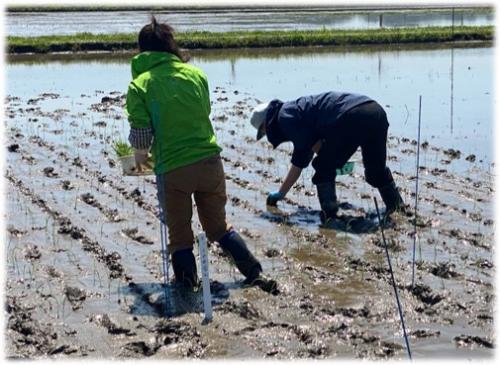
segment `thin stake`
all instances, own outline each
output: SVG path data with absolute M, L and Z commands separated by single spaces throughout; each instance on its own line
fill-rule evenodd
M 164 190 L 165 184 L 161 175 L 156 175 L 157 192 L 159 212 L 160 224 L 161 249 L 162 257 L 162 263 L 164 283 L 165 301 L 165 313 L 168 317 L 168 309 L 169 297 L 168 293 L 169 271 L 169 255 L 168 251 L 166 219 L 165 213 L 162 208 L 161 201 L 162 199 L 166 199 L 166 195 Z M 157 100 L 153 100 L 151 105 L 153 130 L 159 130 L 159 105 Z
M 390 257 L 386 240 L 383 228 L 381 221 L 380 214 L 377 201 L 374 196 L 374 200 L 378 218 L 380 228 L 384 244 L 387 259 L 390 273 L 395 295 L 396 297 L 398 309 L 404 337 L 408 354 L 410 360 L 412 359 L 411 352 L 405 325 L 404 318 L 400 302 L 396 284 L 391 263 Z
M 420 94 L 419 101 L 419 108 L 418 127 L 417 150 L 416 174 L 415 202 L 415 207 L 414 230 L 413 254 L 412 265 L 412 289 L 414 288 L 415 268 L 415 255 L 416 251 L 417 231 L 418 204 L 418 192 L 419 170 L 419 164 L 420 142 L 421 120 L 421 111 L 422 97 Z
M 161 199 L 163 194 L 160 193 L 160 189 L 163 189 L 162 179 L 157 175 L 156 183 L 157 181 L 158 202 L 160 225 L 161 249 L 162 261 L 163 279 L 163 283 L 165 299 L 165 315 L 168 316 L 168 311 L 169 295 L 168 291 L 169 275 L 169 257 L 167 241 L 167 231 L 164 212 L 161 206 Z

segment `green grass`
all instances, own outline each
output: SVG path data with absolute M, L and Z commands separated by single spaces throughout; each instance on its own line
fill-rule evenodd
M 123 141 L 115 141 L 112 146 L 112 147 L 116 154 L 118 158 L 126 156 L 130 156 L 135 154 L 133 149 L 127 142 Z
M 493 26 L 461 27 L 439 27 L 357 30 L 334 30 L 328 29 L 304 31 L 238 31 L 218 33 L 206 32 L 193 32 L 177 33 L 176 38 L 181 48 L 192 49 L 248 48 L 265 47 L 325 46 L 330 45 L 338 46 L 361 45 L 390 44 L 425 43 L 434 43 L 458 41 L 493 41 L 495 31 Z M 113 34 L 109 35 L 84 33 L 74 35 L 64 36 L 19 37 L 7 37 L 7 47 L 8 53 L 38 53 L 92 51 L 116 51 L 135 50 L 137 34 Z

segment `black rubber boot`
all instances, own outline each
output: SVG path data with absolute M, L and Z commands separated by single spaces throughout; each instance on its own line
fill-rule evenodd
M 184 250 L 177 251 L 172 254 L 172 264 L 175 277 L 176 281 L 184 286 L 184 287 L 191 288 L 195 287 L 198 283 L 198 279 L 196 261 L 192 249 L 182 249 Z
M 320 204 L 322 210 L 320 214 L 321 223 L 324 224 L 330 219 L 335 219 L 338 211 L 338 206 L 336 193 L 335 182 L 328 182 L 326 183 L 321 183 L 316 185 L 319 200 Z
M 396 186 L 394 180 L 392 182 L 385 186 L 378 189 L 380 194 L 383 201 L 386 206 L 386 216 L 396 211 L 400 211 L 403 212 L 405 207 L 403 200 Z
M 248 249 L 244 240 L 236 231 L 230 229 L 219 241 L 219 243 L 225 252 L 227 252 L 232 258 L 239 271 L 246 277 L 246 281 L 251 282 L 259 276 L 262 271 L 261 265 L 259 262 Z
M 273 295 L 279 294 L 276 281 L 268 278 L 262 274 L 262 267 L 259 262 L 248 249 L 244 240 L 236 231 L 230 229 L 219 241 L 220 244 L 224 251 L 232 257 L 238 269 L 246 278 L 244 282 L 245 285 L 258 286 L 263 290 Z

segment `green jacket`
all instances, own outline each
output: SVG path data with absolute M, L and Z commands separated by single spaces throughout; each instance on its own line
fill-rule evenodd
M 191 164 L 219 153 L 222 149 L 217 145 L 215 135 L 209 117 L 211 111 L 207 78 L 203 71 L 191 65 L 184 63 L 175 55 L 165 52 L 143 52 L 134 57 L 131 62 L 133 81 L 129 84 L 126 103 L 126 111 L 131 128 L 153 128 L 153 139 L 151 151 L 155 162 L 154 170 L 157 175 L 165 173 L 177 168 Z

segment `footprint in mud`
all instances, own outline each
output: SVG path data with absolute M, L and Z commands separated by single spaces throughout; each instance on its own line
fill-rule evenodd
M 81 308 L 83 304 L 83 303 L 87 297 L 87 295 L 85 291 L 76 287 L 66 286 L 65 289 L 65 293 L 66 297 L 71 304 L 73 310 L 77 310 Z
M 155 243 L 142 235 L 138 235 L 138 228 L 132 228 L 130 229 L 123 229 L 122 232 L 124 235 L 139 243 L 148 245 L 152 245 Z
M 46 177 L 54 178 L 59 176 L 59 175 L 55 170 L 53 167 L 47 167 L 43 169 L 43 172 Z

